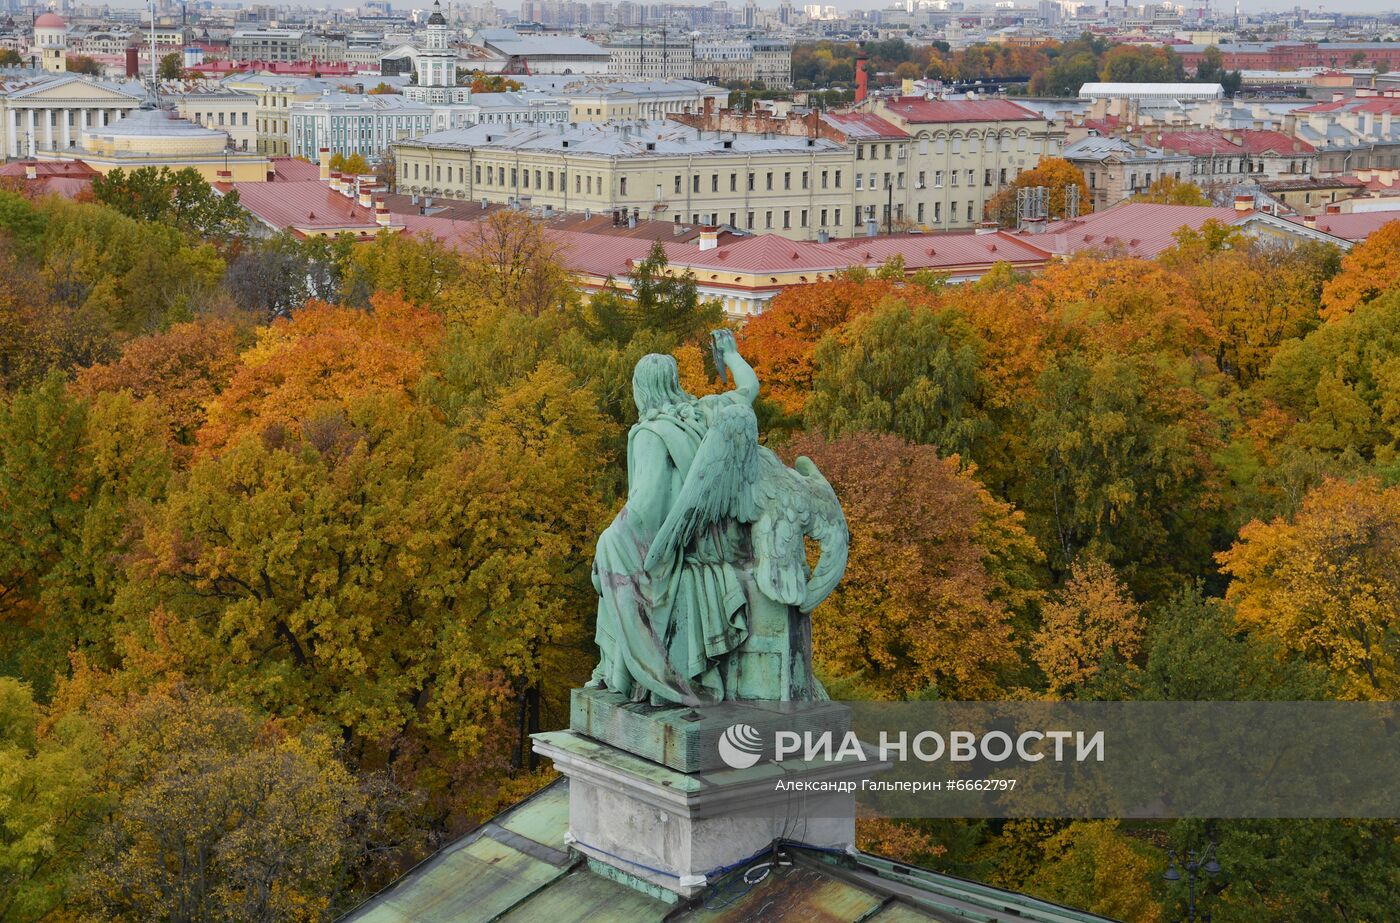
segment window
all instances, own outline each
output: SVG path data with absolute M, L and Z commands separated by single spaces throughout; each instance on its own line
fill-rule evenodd
M 863 174 L 857 173 L 855 177 L 855 189 L 859 190 L 863 189 Z
M 828 171 L 824 170 L 821 173 L 821 188 L 825 189 L 829 188 L 828 183 Z
M 991 187 L 993 183 L 992 178 L 993 176 L 991 168 L 984 171 L 984 187 Z
M 575 177 L 576 182 L 575 185 L 575 193 L 582 193 L 582 177 L 577 175 Z
M 783 229 L 791 229 L 790 214 L 790 210 L 783 210 Z
M 835 208 L 833 214 L 833 224 L 840 227 L 841 221 L 841 209 Z
M 529 188 L 530 180 L 530 172 L 528 169 L 522 171 L 522 176 L 523 184 L 524 188 Z M 450 173 L 450 167 L 449 170 Z
M 736 214 L 734 211 L 729 214 L 729 220 L 728 222 L 731 227 L 737 227 Z
M 916 220 L 921 224 L 924 220 L 924 203 L 916 203 Z
M 941 220 L 941 202 L 935 202 L 933 205 L 933 222 L 938 224 Z
M 828 223 L 828 210 L 824 208 L 820 212 L 820 226 L 826 227 Z
M 791 172 L 784 172 L 784 190 L 791 190 Z
M 970 188 L 975 186 L 975 169 L 967 169 L 966 176 L 967 186 Z
M 737 173 L 731 173 L 730 178 L 729 188 L 731 192 L 737 191 Z
M 679 174 L 674 177 L 674 194 L 681 194 L 681 186 L 682 178 Z
M 925 179 L 926 175 L 925 171 L 919 171 L 917 175 L 916 186 L 915 188 L 920 189 L 924 188 L 926 180 Z
M 751 231 L 754 227 L 754 212 L 750 210 L 747 214 L 747 228 Z
M 800 212 L 800 226 L 804 228 L 808 227 L 808 210 L 803 208 Z
M 888 143 L 884 145 L 884 159 L 891 159 L 892 145 Z
M 967 205 L 967 220 L 970 224 L 974 219 L 974 208 L 973 204 L 970 200 Z
M 835 188 L 842 188 L 842 171 L 837 169 L 834 173 L 834 182 Z
M 856 160 L 865 160 L 865 151 L 863 146 L 857 144 L 856 149 Z
M 950 185 L 955 188 L 959 186 L 959 171 L 954 170 L 950 172 Z
M 541 181 L 541 171 L 536 169 L 535 174 L 535 188 L 538 189 L 542 188 Z
M 771 210 L 765 212 L 765 229 L 772 229 L 773 225 L 773 213 Z
M 552 170 L 546 174 L 547 178 L 547 187 L 548 191 L 554 191 L 554 172 Z M 563 188 L 563 177 L 561 173 L 560 182 L 560 187 Z
M 515 168 L 511 168 L 510 172 L 511 186 L 513 189 L 519 185 L 518 180 L 518 170 Z
M 950 219 L 956 221 L 956 217 L 958 212 L 959 204 L 957 200 L 950 201 Z
M 713 174 L 711 178 L 711 192 L 719 192 L 719 179 L 718 174 Z
M 905 189 L 905 175 L 902 171 L 896 175 L 896 181 L 898 189 Z
M 773 190 L 773 174 L 771 171 L 766 173 L 766 190 L 769 191 Z
M 747 176 L 747 190 L 752 192 L 755 188 L 755 178 L 756 174 L 750 171 Z
M 801 188 L 805 190 L 809 188 L 809 171 L 803 170 L 801 176 Z
M 943 171 L 934 171 L 934 184 L 935 188 L 942 188 L 944 184 L 944 175 Z
M 999 184 L 1004 185 L 1007 181 L 1006 168 L 1001 168 L 999 172 Z
M 624 176 L 619 179 L 619 194 L 622 196 L 626 196 L 627 192 L 627 178 Z
M 479 184 L 482 182 L 481 175 L 481 167 L 478 163 L 474 169 L 475 178 L 474 179 L 475 183 Z

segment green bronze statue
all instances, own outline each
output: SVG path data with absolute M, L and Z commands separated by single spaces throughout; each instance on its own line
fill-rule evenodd
M 732 333 L 721 329 L 712 336 L 717 367 L 734 378 L 733 391 L 696 399 L 681 388 L 675 359 L 667 355 L 647 355 L 636 366 L 632 387 L 640 419 L 628 436 L 628 496 L 626 505 L 598 540 L 592 578 L 599 595 L 596 636 L 601 658 L 589 685 L 656 705 L 699 705 L 727 700 L 825 700 L 826 693 L 811 671 L 810 613 L 835 588 L 846 566 L 848 534 L 836 494 L 811 461 L 800 457 L 790 469 L 759 442 L 753 404 L 760 388 L 756 374 L 738 352 Z M 806 538 L 817 541 L 821 554 L 814 569 L 807 564 Z

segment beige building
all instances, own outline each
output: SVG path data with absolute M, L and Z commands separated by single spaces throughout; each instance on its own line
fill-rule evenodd
M 129 171 L 146 167 L 168 167 L 175 170 L 193 167 L 208 181 L 261 181 L 266 179 L 269 163 L 266 157 L 227 149 L 228 137 L 225 132 L 203 127 L 178 117 L 168 109 L 142 108 L 121 120 L 105 126 L 95 126 L 83 132 L 76 148 L 40 149 L 35 157 L 39 160 L 81 160 L 104 174 L 118 168 Z
M 712 105 L 724 106 L 730 94 L 725 89 L 687 80 L 651 81 L 593 83 L 565 88 L 558 93 L 569 101 L 570 109 L 569 121 L 576 123 L 613 121 L 618 122 L 646 119 L 664 119 L 668 115 L 703 109 L 709 99 Z
M 334 89 L 334 84 L 320 79 L 266 74 L 248 74 L 231 77 L 222 82 L 224 87 L 252 95 L 257 98 L 253 118 L 257 152 L 269 156 L 289 156 L 292 150 L 291 109 L 294 105 L 311 101 Z
M 398 192 L 514 204 L 547 212 L 623 211 L 644 219 L 668 220 L 677 225 L 719 224 L 801 240 L 850 232 L 855 218 L 854 155 L 846 145 L 824 138 L 705 132 L 677 123 L 644 122 L 621 126 L 595 125 L 503 131 L 488 125 L 439 133 L 395 145 Z
M 878 101 L 873 112 L 907 132 L 910 137 L 906 160 L 868 165 L 866 172 L 905 174 L 905 214 L 915 225 L 931 230 L 966 229 L 983 221 L 985 204 L 1023 171 L 1035 167 L 1043 157 L 1060 157 L 1064 143 L 1064 128 L 1030 109 L 1004 99 L 925 99 L 919 96 Z
M 161 99 L 173 103 L 181 117 L 201 126 L 227 133 L 234 150 L 258 152 L 257 135 L 258 97 L 254 94 L 237 90 L 218 84 L 201 84 L 180 89 L 162 90 Z

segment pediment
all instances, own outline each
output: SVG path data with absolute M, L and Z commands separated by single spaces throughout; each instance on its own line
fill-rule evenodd
M 131 104 L 140 102 L 142 95 L 137 91 L 124 92 L 113 88 L 73 77 L 43 82 L 11 92 L 8 96 L 11 101 L 40 101 L 89 102 L 93 104 Z

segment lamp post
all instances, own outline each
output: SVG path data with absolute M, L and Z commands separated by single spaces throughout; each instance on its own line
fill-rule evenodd
M 1193 850 L 1181 857 L 1173 850 L 1168 851 L 1169 864 L 1162 878 L 1170 883 L 1180 881 L 1184 870 L 1188 883 L 1188 914 L 1187 923 L 1197 923 L 1198 919 L 1206 923 L 1210 921 L 1210 914 L 1198 917 L 1196 906 L 1196 885 L 1198 880 L 1205 876 L 1213 877 L 1221 872 L 1221 867 L 1215 855 L 1215 845 L 1212 841 L 1200 854 Z

